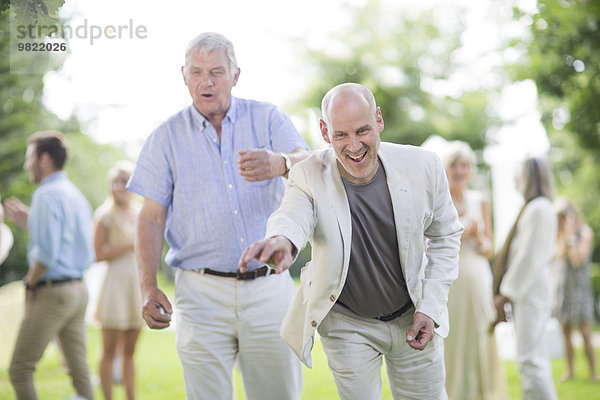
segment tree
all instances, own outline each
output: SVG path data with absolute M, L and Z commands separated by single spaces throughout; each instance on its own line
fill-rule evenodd
M 78 120 L 74 118 L 63 122 L 46 109 L 42 101 L 43 89 L 43 75 L 11 73 L 11 63 L 17 67 L 23 62 L 18 53 L 10 55 L 10 46 L 15 44 L 9 39 L 9 11 L 0 12 L 0 144 L 0 194 L 3 200 L 10 196 L 17 196 L 28 205 L 35 187 L 28 181 L 28 175 L 23 169 L 27 141 L 27 137 L 35 131 L 53 129 L 57 129 L 64 132 L 70 145 L 66 170 L 71 179 L 82 191 L 94 208 L 104 200 L 106 192 L 105 176 L 107 171 L 116 160 L 124 158 L 124 152 L 109 145 L 100 145 L 82 133 Z M 11 225 L 15 238 L 15 243 L 9 257 L 0 269 L 0 285 L 24 277 L 28 267 L 26 259 L 28 235 L 24 230 Z M 52 64 L 45 53 L 39 53 L 35 59 L 39 66 L 47 65 L 49 71 Z
M 327 90 L 339 83 L 352 82 L 364 84 L 372 90 L 382 110 L 386 126 L 382 136 L 382 140 L 419 145 L 434 133 L 448 140 L 460 139 L 469 142 L 474 149 L 482 149 L 485 144 L 486 131 L 493 121 L 486 111 L 488 104 L 488 92 L 484 90 L 463 91 L 450 95 L 436 96 L 431 93 L 430 88 L 448 82 L 451 75 L 458 67 L 453 60 L 454 52 L 461 47 L 460 34 L 464 26 L 459 8 L 450 10 L 455 24 L 439 24 L 440 13 L 433 9 L 415 13 L 410 10 L 391 9 L 378 0 L 370 0 L 363 7 L 346 9 L 351 23 L 324 41 L 326 47 L 306 50 L 305 60 L 312 72 L 311 84 L 307 89 L 297 106 L 297 112 L 308 107 L 319 110 L 321 100 Z
M 597 206 L 597 199 L 600 192 L 600 182 L 597 178 L 597 166 L 600 159 L 600 58 L 600 2 L 591 0 L 539 0 L 537 10 L 531 15 L 518 8 L 514 8 L 515 19 L 529 20 L 531 37 L 526 43 L 526 52 L 521 63 L 511 69 L 515 79 L 532 79 L 536 82 L 542 115 L 542 121 L 548 133 L 552 146 L 550 155 L 557 178 L 558 193 L 570 197 L 581 209 L 584 217 L 596 233 L 600 232 L 600 211 Z M 600 235 L 596 234 L 594 261 L 600 259 Z M 518 48 L 522 43 L 511 43 Z

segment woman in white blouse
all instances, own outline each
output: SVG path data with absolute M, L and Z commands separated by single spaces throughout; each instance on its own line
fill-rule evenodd
M 498 258 L 505 258 L 503 276 L 497 277 L 496 272 L 498 268 L 495 262 L 494 269 L 495 287 L 498 291 L 494 299 L 500 320 L 504 320 L 504 304 L 511 302 L 517 341 L 517 358 L 524 399 L 533 400 L 541 399 L 556 400 L 557 396 L 553 381 L 549 356 L 543 339 L 547 322 L 551 316 L 552 292 L 550 267 L 556 241 L 557 221 L 552 202 L 553 190 L 553 180 L 551 170 L 547 160 L 539 158 L 530 158 L 525 160 L 516 179 L 517 188 L 523 196 L 525 203 Z M 506 257 L 500 257 L 505 250 Z

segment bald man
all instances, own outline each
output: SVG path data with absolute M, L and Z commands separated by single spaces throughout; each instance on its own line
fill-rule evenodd
M 297 253 L 310 241 L 312 246 L 312 259 L 302 270 L 300 287 L 281 327 L 282 337 L 309 368 L 315 331 L 319 333 L 341 399 L 381 399 L 381 366 L 384 355 L 390 384 L 394 399 L 446 399 L 442 338 L 448 334 L 447 293 L 458 272 L 457 262 L 462 228 L 451 200 L 444 170 L 437 156 L 420 148 L 381 142 L 380 135 L 384 128 L 382 113 L 369 89 L 361 85 L 348 83 L 331 88 L 322 101 L 321 134 L 331 148 L 315 152 L 307 159 L 292 168 L 281 207 L 269 218 L 265 239 L 250 245 L 239 260 L 241 271 L 253 258 L 268 264 L 278 272 L 288 269 Z

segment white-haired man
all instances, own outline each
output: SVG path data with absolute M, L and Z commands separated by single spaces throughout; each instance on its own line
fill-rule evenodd
M 187 399 L 232 399 L 232 370 L 235 360 L 239 361 L 247 399 L 300 399 L 302 380 L 301 365 L 279 336 L 279 327 L 295 292 L 295 286 L 289 274 L 272 274 L 266 266 L 254 262 L 243 274 L 238 270 L 237 262 L 246 245 L 264 236 L 268 216 L 279 206 L 284 190 L 282 176 L 286 176 L 292 165 L 308 155 L 307 146 L 289 118 L 272 104 L 233 97 L 231 93 L 240 75 L 232 43 L 220 34 L 204 33 L 189 42 L 182 73 L 194 103 L 171 117 L 151 134 L 145 144 L 128 185 L 129 189 L 145 197 L 139 220 L 136 249 L 143 300 L 143 316 L 149 327 L 159 329 L 169 326 L 172 306 L 156 283 L 164 236 L 170 247 L 164 261 L 177 268 L 175 282 L 176 346 L 182 364 Z

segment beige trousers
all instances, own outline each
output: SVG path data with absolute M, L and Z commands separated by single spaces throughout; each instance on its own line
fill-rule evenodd
M 413 350 L 405 341 L 406 333 L 412 324 L 414 309 L 409 310 L 403 315 L 391 321 L 387 322 L 362 317 L 337 303 L 324 319 L 318 329 L 329 367 L 333 374 L 340 398 L 344 400 L 377 400 L 382 398 L 382 388 L 381 369 L 384 356 L 393 399 L 434 400 L 448 400 L 444 385 L 445 379 L 445 371 L 443 355 L 443 339 L 436 334 L 423 351 Z
M 33 400 L 37 399 L 33 378 L 36 365 L 41 358 L 49 342 L 56 336 L 62 349 L 77 395 L 86 399 L 93 399 L 93 389 L 91 383 L 86 356 L 86 335 L 84 318 L 88 297 L 87 288 L 83 281 L 75 281 L 52 286 L 42 286 L 37 288 L 32 299 L 27 298 L 25 313 L 18 336 L 9 370 L 10 379 L 19 400 Z
M 175 313 L 176 347 L 182 365 L 187 400 L 231 400 L 233 396 L 232 373 L 234 362 L 238 363 L 241 372 L 246 400 L 300 400 L 302 388 L 302 367 L 300 361 L 280 337 L 279 327 L 296 291 L 296 287 L 288 271 L 241 282 L 232 278 L 203 275 L 196 272 L 177 269 L 175 283 Z

